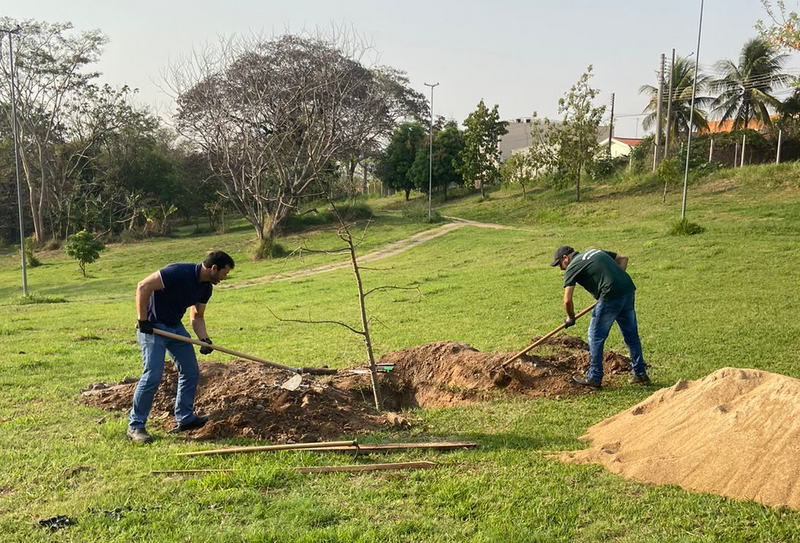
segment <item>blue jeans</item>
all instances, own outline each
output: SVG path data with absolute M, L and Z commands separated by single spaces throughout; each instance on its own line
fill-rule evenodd
M 144 428 L 157 390 L 162 378 L 166 352 L 170 355 L 177 368 L 179 376 L 175 408 L 175 420 L 180 425 L 186 424 L 195 419 L 193 407 L 199 376 L 199 370 L 195 351 L 191 344 L 153 334 L 144 334 L 137 330 L 137 339 L 142 349 L 143 371 L 133 397 L 133 406 L 129 416 L 129 428 Z M 189 338 L 190 336 L 183 325 L 169 326 L 159 323 L 154 327 Z
M 615 320 L 617 323 L 630 353 L 633 374 L 637 376 L 646 376 L 646 365 L 643 358 L 635 310 L 635 291 L 621 297 L 604 301 L 598 301 L 593 310 L 588 332 L 590 355 L 590 364 L 587 380 L 601 382 L 603 377 L 603 354 L 604 344 Z

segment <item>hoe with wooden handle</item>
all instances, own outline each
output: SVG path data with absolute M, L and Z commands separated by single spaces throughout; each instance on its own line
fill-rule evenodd
M 509 364 L 513 362 L 534 348 L 542 344 L 548 339 L 560 331 L 565 328 L 565 324 L 562 324 L 533 343 L 504 362 L 502 365 L 503 369 Z M 596 306 L 596 302 L 575 315 L 575 321 L 592 310 Z
M 154 333 L 161 336 L 202 347 L 206 347 L 228 354 L 241 358 L 261 363 L 267 365 L 299 374 L 326 375 L 332 375 L 337 373 L 336 369 L 321 368 L 293 367 L 273 362 L 240 352 L 225 348 L 214 344 L 210 344 L 197 340 L 169 332 L 154 327 Z

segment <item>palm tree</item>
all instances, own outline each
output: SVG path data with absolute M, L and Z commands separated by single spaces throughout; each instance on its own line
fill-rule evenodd
M 772 126 L 768 107 L 779 108 L 781 102 L 770 93 L 788 84 L 792 79 L 790 75 L 780 72 L 789 55 L 779 52 L 773 45 L 761 38 L 754 38 L 745 43 L 740 54 L 738 65 L 729 60 L 719 61 L 715 66 L 720 77 L 711 82 L 711 89 L 719 94 L 712 104 L 715 111 L 721 113 L 721 121 L 733 120 L 733 129 L 746 128 L 753 118 L 766 126 Z
M 671 141 L 676 142 L 679 136 L 688 136 L 692 97 L 695 75 L 694 63 L 687 58 L 678 56 L 673 65 L 666 75 L 662 100 L 662 132 L 667 128 L 666 115 L 668 108 L 670 86 L 672 86 L 672 118 L 669 128 Z M 642 120 L 643 129 L 647 130 L 655 125 L 657 117 L 658 89 L 651 85 L 642 85 L 639 90 L 640 94 L 650 95 L 650 100 L 643 112 L 650 114 Z M 707 115 L 701 108 L 710 104 L 714 98 L 696 95 L 694 113 L 692 120 L 692 130 L 704 130 L 708 129 Z M 701 73 L 697 79 L 698 92 L 702 92 L 708 84 L 709 77 Z

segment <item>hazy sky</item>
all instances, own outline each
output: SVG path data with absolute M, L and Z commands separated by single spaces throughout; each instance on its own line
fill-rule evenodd
M 138 100 L 167 113 L 172 101 L 158 89 L 164 71 L 174 61 L 199 46 L 233 34 L 276 34 L 346 24 L 371 41 L 380 54 L 379 62 L 408 72 L 414 88 L 431 96 L 424 83 L 440 83 L 434 94 L 434 113 L 462 121 L 482 97 L 488 105 L 499 104 L 501 116 L 506 119 L 528 116 L 535 110 L 542 116 L 556 117 L 557 101 L 591 63 L 594 67 L 593 85 L 602 91 L 598 102 L 609 104 L 612 91 L 616 93 L 617 135 L 631 137 L 644 134 L 637 120 L 647 100 L 637 92 L 641 84 L 655 84 L 660 52 L 670 57 L 672 47 L 685 56 L 696 49 L 700 0 L 674 0 L 657 3 L 651 0 L 619 0 L 612 2 L 581 0 L 459 0 L 344 1 L 324 0 L 230 0 L 226 2 L 199 0 L 143 0 L 122 2 L 117 0 L 4 0 L 1 14 L 15 18 L 72 22 L 77 30 L 100 29 L 110 38 L 101 62 L 102 81 L 115 85 L 127 84 L 140 89 Z M 744 41 L 756 36 L 754 23 L 765 16 L 759 0 L 706 0 L 699 63 L 709 69 L 717 59 L 737 59 Z M 800 59 L 793 53 L 788 66 L 790 73 L 800 74 Z M 796 10 L 797 1 L 787 0 L 787 6 Z

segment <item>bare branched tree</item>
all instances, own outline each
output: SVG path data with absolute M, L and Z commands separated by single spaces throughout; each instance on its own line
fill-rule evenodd
M 251 223 L 260 239 L 273 238 L 279 225 L 294 209 L 299 198 L 336 164 L 341 164 L 354 155 L 363 156 L 377 138 L 391 130 L 396 106 L 387 80 L 403 81 L 385 71 L 380 77 L 360 62 L 371 48 L 354 33 L 334 31 L 328 35 L 285 35 L 267 40 L 259 38 L 235 38 L 223 40 L 217 48 L 207 48 L 171 68 L 168 84 L 177 97 L 176 129 L 204 150 L 213 170 L 223 184 L 232 203 Z

